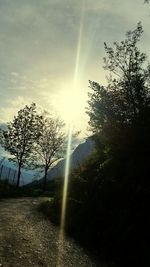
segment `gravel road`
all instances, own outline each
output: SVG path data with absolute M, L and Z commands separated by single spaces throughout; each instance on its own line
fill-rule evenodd
M 0 201 L 0 267 L 29 267 L 33 266 L 38 267 L 81 267 L 79 266 L 88 267 L 102 267 L 104 266 L 98 263 L 94 263 L 81 247 L 80 247 L 71 239 L 65 238 L 63 245 L 63 250 L 60 255 L 58 252 L 59 244 L 59 229 L 53 225 L 52 225 L 50 221 L 45 219 L 42 214 L 37 211 L 37 206 L 42 199 L 26 198 L 22 198 L 20 199 L 11 199 Z M 59 265 L 58 262 L 58 257 L 59 259 Z

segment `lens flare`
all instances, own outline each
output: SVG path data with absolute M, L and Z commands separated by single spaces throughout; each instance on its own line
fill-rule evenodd
M 72 122 L 70 122 L 68 132 L 68 140 L 66 158 L 65 173 L 63 189 L 62 207 L 61 212 L 61 221 L 59 237 L 58 244 L 58 250 L 57 267 L 61 267 L 62 266 L 63 256 L 65 254 L 64 247 L 64 234 L 66 215 L 67 202 L 68 186 L 69 173 L 70 165 L 70 156 L 71 152 L 72 136 Z M 77 47 L 77 51 L 75 67 L 74 76 L 74 90 L 76 90 L 76 88 L 78 77 L 81 49 L 82 39 L 84 22 L 85 6 L 85 0 L 83 0 L 82 3 L 81 18 L 79 32 L 78 42 Z M 69 108 L 68 107 L 68 112 L 70 112 Z
M 85 0 L 82 1 L 81 17 L 80 24 L 79 33 L 78 42 L 77 49 L 76 60 L 75 65 L 74 80 L 74 87 L 76 87 L 77 82 L 78 78 L 79 66 L 80 61 L 81 49 L 82 40 L 83 32 L 84 23 L 85 9 Z
M 61 230 L 64 230 L 65 223 L 66 211 L 67 191 L 68 193 L 68 180 L 69 176 L 70 160 L 71 148 L 72 134 L 72 125 L 73 124 L 69 125 L 68 136 L 68 141 L 67 150 L 66 161 L 65 174 L 64 183 L 63 194 L 62 207 L 61 216 L 62 214 L 61 221 Z
M 71 147 L 72 139 L 72 124 L 70 124 L 68 128 L 68 140 L 67 149 L 66 158 L 65 175 L 64 179 L 63 194 L 62 202 L 61 219 L 60 230 L 59 234 L 58 247 L 58 252 L 57 267 L 61 267 L 62 265 L 61 263 L 63 258 L 64 250 L 64 245 L 63 247 L 64 239 L 64 231 L 65 227 L 66 213 L 67 201 L 68 183 L 69 174 L 70 162 Z

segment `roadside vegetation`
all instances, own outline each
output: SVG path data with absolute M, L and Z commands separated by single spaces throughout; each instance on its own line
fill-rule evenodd
M 38 186 L 26 186 L 16 187 L 16 185 L 11 184 L 7 181 L 9 180 L 1 180 L 0 183 L 0 199 L 8 198 L 12 198 L 29 197 L 54 197 L 55 191 L 57 191 L 58 183 L 54 181 L 51 181 L 47 183 L 47 189 L 45 190 L 43 190 L 43 185 L 42 181 Z
M 109 262 L 113 262 L 115 266 L 121 267 L 130 266 L 150 267 L 150 218 L 149 214 L 150 192 L 150 170 L 149 166 L 150 160 L 150 66 L 146 54 L 140 51 L 138 44 L 142 36 L 143 30 L 140 22 L 135 30 L 127 32 L 125 40 L 114 43 L 112 47 L 104 44 L 106 55 L 104 59 L 104 67 L 108 75 L 108 84 L 104 86 L 94 81 L 89 81 L 90 91 L 87 112 L 89 116 L 89 124 L 95 144 L 95 151 L 81 166 L 70 173 L 65 230 L 70 235 L 87 248 L 97 253 L 100 257 Z M 0 197 L 41 196 L 53 197 L 50 201 L 40 204 L 39 209 L 55 224 L 60 224 L 63 186 L 63 178 L 56 181 L 47 182 L 47 174 L 50 167 L 61 157 L 65 138 L 62 130 L 63 122 L 57 118 L 47 118 L 47 114 L 37 114 L 36 105 L 32 104 L 19 111 L 17 116 L 8 125 L 6 130 L 1 130 L 1 144 L 12 156 L 18 167 L 18 176 L 16 185 L 9 185 L 7 181 L 0 181 Z M 30 187 L 19 187 L 21 169 L 26 166 L 41 167 L 45 172 L 44 179 L 37 185 Z
M 141 266 L 148 267 L 150 264 L 150 227 L 149 205 L 150 201 L 150 170 L 149 166 L 150 158 L 150 68 L 146 54 L 140 51 L 138 47 L 143 31 L 141 24 L 139 23 L 136 29 L 127 33 L 125 40 L 121 42 L 117 42 L 111 47 L 105 44 L 106 57 L 104 59 L 104 69 L 109 72 L 108 86 L 103 86 L 96 82 L 90 81 L 91 92 L 89 96 L 88 108 L 89 120 L 96 146 L 96 150 L 91 157 L 78 169 L 70 174 L 68 199 L 67 206 L 66 231 L 82 244 L 95 251 L 102 257 L 115 263 L 115 266 Z M 60 187 L 52 202 L 46 202 L 39 207 L 56 224 L 60 224 L 60 214 L 62 197 Z

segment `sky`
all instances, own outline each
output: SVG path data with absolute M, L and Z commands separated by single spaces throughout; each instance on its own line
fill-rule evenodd
M 104 49 L 104 42 L 111 44 L 115 41 L 119 41 L 123 39 L 127 31 L 135 28 L 137 23 L 141 21 L 143 26 L 144 32 L 140 45 L 143 51 L 150 55 L 150 5 L 143 4 L 144 0 L 74 0 L 0 0 L 0 122 L 10 121 L 19 109 L 25 105 L 34 102 L 41 108 L 60 116 L 66 121 L 73 117 L 73 122 L 76 129 L 81 131 L 83 135 L 88 135 L 88 117 L 85 112 L 85 107 L 87 103 L 89 89 L 88 84 L 88 80 L 93 80 L 105 85 L 105 73 L 102 67 L 105 54 Z

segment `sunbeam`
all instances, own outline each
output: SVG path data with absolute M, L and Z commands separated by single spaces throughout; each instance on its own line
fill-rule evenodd
M 77 49 L 76 60 L 75 65 L 74 80 L 74 87 L 75 89 L 78 79 L 79 63 L 80 63 L 81 47 L 82 42 L 83 30 L 84 25 L 85 9 L 85 0 L 82 1 L 81 17 L 80 24 L 79 33 L 78 42 Z
M 59 236 L 58 245 L 58 252 L 57 267 L 61 267 L 62 266 L 61 261 L 62 263 L 63 254 L 65 253 L 63 244 L 64 242 L 64 232 L 66 216 L 66 210 L 67 204 L 66 206 L 67 201 L 68 183 L 69 174 L 70 162 L 71 145 L 72 139 L 72 124 L 70 124 L 68 128 L 68 141 L 67 148 L 66 159 L 65 174 L 64 179 L 63 194 L 62 203 L 61 216 L 61 220 Z
M 70 120 L 70 121 L 68 129 L 68 140 L 66 158 L 65 173 L 63 189 L 62 205 L 61 212 L 61 220 L 59 237 L 58 244 L 58 252 L 57 267 L 61 267 L 62 266 L 61 261 L 63 256 L 64 250 L 63 242 L 64 240 L 64 234 L 66 215 L 67 203 L 68 187 L 68 183 L 70 164 L 70 159 L 72 140 L 72 133 L 73 123 L 71 119 Z M 77 48 L 77 51 L 75 65 L 73 88 L 72 97 L 73 95 L 73 94 L 76 89 L 77 84 L 78 80 L 78 76 L 80 59 L 81 50 L 83 31 L 84 22 L 85 10 L 85 0 L 83 0 L 82 3 L 81 16 L 79 32 Z M 71 107 L 70 106 L 68 102 L 68 113 L 70 112 L 70 108 L 74 108 L 75 110 L 75 106 Z
M 62 209 L 61 214 L 61 230 L 64 230 L 66 214 L 66 202 L 67 198 L 68 184 L 69 173 L 70 163 L 71 144 L 72 142 L 72 124 L 69 125 L 68 134 L 68 142 L 67 149 L 66 160 L 65 175 L 63 191 Z

